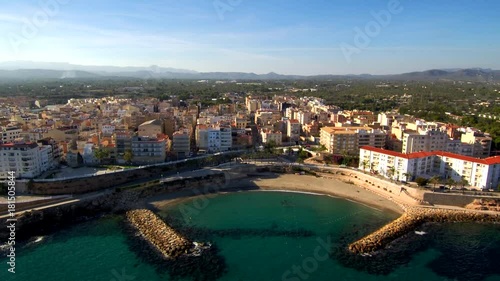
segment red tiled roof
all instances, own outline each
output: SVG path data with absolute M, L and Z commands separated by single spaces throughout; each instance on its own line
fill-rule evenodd
M 408 159 L 408 154 L 406 154 L 394 151 L 382 149 L 383 148 L 378 148 L 370 146 L 364 146 L 359 149 L 361 149 L 381 153 L 397 157 Z
M 465 161 L 474 162 L 480 164 L 492 165 L 495 164 L 500 164 L 500 156 L 496 156 L 483 159 L 466 156 L 461 155 L 443 151 L 421 152 L 416 152 L 408 154 L 392 151 L 374 147 L 368 146 L 364 146 L 360 148 L 362 149 L 385 154 L 397 157 L 408 159 L 413 159 L 426 157 L 435 155 L 437 156 L 448 157 Z
M 8 142 L 10 143 L 0 143 L 0 147 L 13 147 L 18 148 L 25 147 L 34 148 L 38 146 L 36 143 L 29 142 L 23 143 L 14 143 Z

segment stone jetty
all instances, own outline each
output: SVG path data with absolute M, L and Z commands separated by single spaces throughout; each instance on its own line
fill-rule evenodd
M 196 245 L 181 235 L 168 225 L 155 214 L 152 211 L 144 209 L 139 209 L 126 212 L 126 217 L 129 222 L 144 238 L 147 241 L 167 259 L 175 259 L 182 255 L 191 253 L 194 249 Z
M 413 207 L 407 209 L 403 215 L 375 232 L 364 237 L 348 246 L 349 251 L 355 254 L 368 254 L 384 248 L 388 244 L 398 238 L 414 230 L 419 226 L 427 222 L 436 222 L 440 223 L 447 222 L 481 222 L 496 223 L 500 222 L 500 214 L 494 214 L 481 212 L 439 209 Z

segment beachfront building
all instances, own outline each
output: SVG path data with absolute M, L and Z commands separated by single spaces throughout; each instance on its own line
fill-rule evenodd
M 500 156 L 492 157 L 483 159 L 460 155 L 442 151 L 422 152 L 417 152 L 406 154 L 382 149 L 369 146 L 365 146 L 360 149 L 360 160 L 359 169 L 366 171 L 370 171 L 395 180 L 409 180 L 418 177 L 430 178 L 437 175 L 443 179 L 452 179 L 457 182 L 465 179 L 471 187 L 479 189 L 485 189 L 496 188 L 500 182 Z
M 9 172 L 15 172 L 15 178 L 34 178 L 51 168 L 51 164 L 53 163 L 52 152 L 51 146 L 40 146 L 35 143 L 20 141 L 14 141 L 16 142 L 0 143 L 0 179 L 5 179 L 9 177 Z

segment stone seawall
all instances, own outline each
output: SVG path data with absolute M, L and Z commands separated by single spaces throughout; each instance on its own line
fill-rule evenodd
M 73 179 L 49 181 L 37 180 L 30 181 L 27 188 L 27 192 L 31 194 L 42 195 L 80 194 L 98 191 L 140 179 L 158 178 L 162 173 L 166 176 L 170 175 L 174 175 L 178 172 L 188 171 L 206 166 L 212 166 L 229 161 L 239 153 L 234 154 L 216 155 L 209 158 L 190 160 L 180 163 L 171 164 L 167 163 L 162 166 L 152 166 L 139 169 L 131 169 L 107 174 L 95 175 L 81 178 Z
M 35 210 L 21 214 L 16 216 L 18 231 L 18 238 L 22 239 L 31 237 L 33 235 L 48 233 L 58 229 L 62 225 L 72 223 L 80 218 L 87 218 L 102 214 L 111 213 L 121 213 L 131 209 L 144 207 L 144 199 L 152 196 L 165 194 L 177 191 L 203 187 L 214 187 L 216 190 L 225 185 L 225 174 L 214 174 L 205 176 L 181 179 L 164 184 L 142 188 L 110 190 L 90 199 L 84 199 L 76 202 L 42 210 Z M 9 236 L 9 234 L 6 227 L 0 227 L 0 241 Z M 2 225 L 7 225 L 6 219 L 0 221 Z
M 153 247 L 162 254 L 165 258 L 174 259 L 184 254 L 188 254 L 193 248 L 194 244 L 186 238 L 181 235 L 169 226 L 150 210 L 141 209 L 139 210 L 134 210 L 126 212 L 126 217 L 128 221 L 150 244 Z
M 479 212 L 424 208 L 409 208 L 402 216 L 369 235 L 353 243 L 348 246 L 350 252 L 357 254 L 362 254 L 371 253 L 384 248 L 388 244 L 398 238 L 414 230 L 419 226 L 427 222 L 437 222 L 441 223 L 446 222 L 481 222 L 496 223 L 500 222 L 500 214 L 494 214 Z

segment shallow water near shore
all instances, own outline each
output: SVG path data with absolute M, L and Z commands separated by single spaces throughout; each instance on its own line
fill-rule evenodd
M 458 224 L 428 224 L 417 230 L 427 232 L 424 236 L 412 233 L 396 241 L 384 255 L 351 259 L 338 253 L 346 244 L 369 233 L 396 218 L 398 214 L 378 210 L 342 199 L 304 194 L 271 192 L 241 192 L 214 196 L 206 200 L 199 198 L 189 199 L 163 207 L 158 214 L 195 241 L 209 241 L 216 245 L 225 262 L 226 272 L 219 280 L 237 281 L 242 280 L 401 280 L 500 280 L 497 257 L 500 252 L 500 226 L 470 223 Z M 174 280 L 168 272 L 143 259 L 144 253 L 138 253 L 130 244 L 130 237 L 123 231 L 121 223 L 123 216 L 106 216 L 101 218 L 69 227 L 35 242 L 39 238 L 17 250 L 16 275 L 8 273 L 5 257 L 1 259 L 0 280 L 106 280 Z

